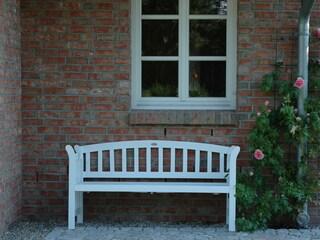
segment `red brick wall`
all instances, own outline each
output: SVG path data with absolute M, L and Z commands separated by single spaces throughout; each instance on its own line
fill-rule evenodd
M 250 116 L 252 111 L 268 100 L 273 100 L 258 89 L 262 75 L 271 70 L 270 64 L 282 59 L 288 65 L 296 62 L 296 52 L 291 50 L 296 48 L 298 10 L 301 2 L 291 0 L 283 1 L 239 0 L 238 47 L 238 106 L 236 112 L 207 111 L 131 111 L 130 106 L 130 0 L 56 1 L 22 0 L 22 70 L 24 163 L 23 168 L 24 187 L 23 191 L 24 215 L 30 218 L 48 217 L 54 215 L 58 217 L 66 216 L 67 192 L 67 157 L 63 147 L 67 144 L 83 144 L 99 142 L 150 138 L 195 141 L 225 144 L 236 144 L 242 147 L 239 165 L 246 166 L 251 156 L 247 150 L 247 135 L 254 123 Z M 223 198 L 199 195 L 182 195 L 112 194 L 88 194 L 86 197 L 87 213 L 90 217 L 111 218 L 117 220 L 145 219 L 173 221 L 221 221 L 224 217 L 220 206 L 224 204 Z
M 21 47 L 19 7 L 19 1 L 4 0 L 0 0 L 0 233 L 8 228 L 8 226 L 15 222 L 20 218 L 22 205 L 22 198 L 21 194 L 22 188 L 22 177 L 21 173 L 22 163 L 21 151 L 22 147 L 21 136 L 21 86 L 20 61 Z

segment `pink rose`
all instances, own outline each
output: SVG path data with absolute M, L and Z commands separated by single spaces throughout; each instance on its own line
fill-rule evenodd
M 269 101 L 265 101 L 265 106 L 268 106 L 270 102 Z
M 263 153 L 260 149 L 256 149 L 254 153 L 254 157 L 259 160 L 262 160 L 264 158 L 264 154 Z
M 301 121 L 302 120 L 301 117 L 296 117 L 297 122 L 298 121 Z
M 304 85 L 304 79 L 302 77 L 298 77 L 295 83 L 294 82 L 294 87 L 297 87 L 295 88 L 301 89 Z
M 320 38 L 320 28 L 317 28 L 317 36 L 319 40 Z

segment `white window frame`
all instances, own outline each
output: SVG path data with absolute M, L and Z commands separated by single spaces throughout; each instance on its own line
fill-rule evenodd
M 179 97 L 142 97 L 141 77 L 141 64 L 142 60 L 155 60 L 164 59 L 164 57 L 149 57 L 141 56 L 141 39 L 142 29 L 141 25 L 142 19 L 154 19 L 155 15 L 142 15 L 141 0 L 131 0 L 131 52 L 132 56 L 131 61 L 131 79 L 132 109 L 174 109 L 207 110 L 232 110 L 236 109 L 236 94 L 237 62 L 237 0 L 228 0 L 227 15 L 189 15 L 189 0 L 179 0 L 179 15 L 157 15 L 156 19 L 179 19 L 179 56 L 175 57 L 165 57 L 166 60 L 179 60 L 179 83 Z M 188 19 L 227 19 L 227 43 L 226 56 L 189 56 L 189 48 L 188 44 L 189 34 L 189 23 Z M 189 60 L 205 61 L 218 60 L 226 61 L 226 97 L 213 97 L 209 98 L 201 97 L 188 97 L 188 84 L 183 84 L 183 82 L 189 82 Z

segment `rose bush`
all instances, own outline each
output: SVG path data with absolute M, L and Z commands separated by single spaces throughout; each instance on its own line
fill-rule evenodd
M 253 113 L 256 123 L 248 138 L 250 146 L 249 150 L 253 153 L 252 167 L 242 168 L 239 174 L 236 194 L 238 211 L 237 226 L 239 230 L 250 231 L 262 228 L 275 227 L 280 223 L 282 218 L 292 223 L 304 204 L 313 201 L 315 193 L 319 190 L 319 180 L 315 172 L 306 161 L 317 161 L 320 150 L 319 140 L 320 132 L 320 95 L 318 91 L 320 84 L 319 78 L 320 71 L 317 60 L 310 63 L 311 69 L 309 80 L 309 96 L 305 106 L 306 114 L 300 114 L 296 107 L 299 90 L 306 86 L 303 77 L 299 76 L 294 82 L 281 80 L 282 64 L 276 64 L 274 72 L 263 77 L 262 90 L 274 93 L 274 107 L 270 106 L 269 98 L 258 111 Z M 307 145 L 307 152 L 297 162 L 296 153 L 302 143 Z M 312 76 L 318 76 L 313 80 Z

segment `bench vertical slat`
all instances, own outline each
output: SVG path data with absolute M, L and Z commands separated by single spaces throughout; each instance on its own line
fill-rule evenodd
M 225 154 L 221 153 L 219 155 L 219 172 L 224 172 L 225 171 L 224 166 L 224 155 Z
M 207 155 L 207 172 L 212 172 L 212 152 L 209 152 L 208 150 Z
M 200 172 L 200 150 L 196 150 L 195 155 L 195 172 Z
M 230 155 L 227 155 L 226 167 L 225 171 L 229 171 L 229 175 L 230 173 L 230 169 L 231 165 L 229 164 L 232 164 L 231 161 Z M 227 182 L 231 181 L 230 180 L 230 178 L 227 178 Z
M 102 164 L 103 166 L 102 161 L 102 151 L 98 151 L 98 172 L 100 172 L 101 173 L 103 169 Z
M 160 148 L 159 146 L 158 151 L 158 172 L 161 172 L 162 174 L 163 170 L 163 148 Z
M 182 149 L 183 153 L 183 169 L 182 171 L 186 173 L 187 171 L 188 173 L 188 149 L 186 148 L 184 148 Z
M 90 172 L 91 171 L 90 158 L 90 152 L 86 152 L 85 154 L 86 168 L 86 172 Z
M 134 171 L 135 173 L 139 172 L 139 148 L 135 147 L 134 150 Z
M 115 151 L 114 149 L 110 149 L 109 152 L 110 157 L 109 155 L 110 161 L 110 171 L 111 173 L 115 172 L 115 168 L 114 155 L 114 151 Z
M 127 153 L 126 148 L 122 148 L 121 150 L 122 154 L 121 152 L 122 156 L 122 172 L 126 172 L 127 170 Z
M 152 148 L 148 147 L 146 149 L 146 172 L 151 172 L 151 149 Z
M 170 148 L 170 157 L 171 155 L 170 160 L 170 172 L 175 172 L 175 153 L 176 149 L 174 148 Z

